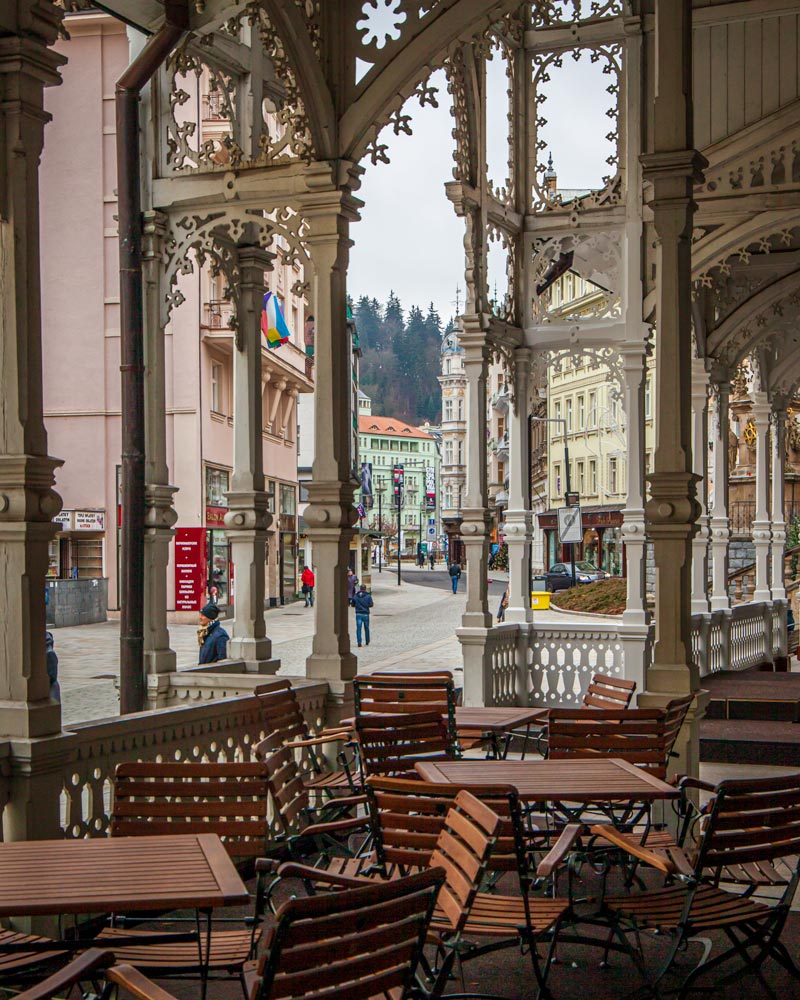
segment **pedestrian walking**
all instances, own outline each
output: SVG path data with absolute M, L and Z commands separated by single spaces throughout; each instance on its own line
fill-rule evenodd
M 348 601 L 351 607 L 353 606 L 354 600 L 358 586 L 359 580 L 352 568 L 347 568 L 347 585 Z
M 435 560 L 436 556 L 434 551 L 429 552 L 429 559 L 430 569 L 433 570 L 435 565 Z
M 460 565 L 457 563 L 452 563 L 449 568 L 449 572 L 451 579 L 453 594 L 456 594 L 458 589 L 458 584 L 462 571 Z
M 314 602 L 314 598 L 315 576 L 313 572 L 309 567 L 304 565 L 301 577 L 302 590 L 305 600 L 305 607 L 313 606 Z
M 505 618 L 505 612 L 509 602 L 509 591 L 507 586 L 502 596 L 496 619 L 498 624 L 503 622 Z
M 227 658 L 227 643 L 230 637 L 218 621 L 219 609 L 216 604 L 208 603 L 199 611 L 199 625 L 197 632 L 200 649 L 199 654 L 199 663 L 204 664 L 217 662 Z
M 52 700 L 60 702 L 60 686 L 58 682 L 58 657 L 54 649 L 54 638 L 52 633 L 48 630 L 46 633 L 46 668 L 50 684 L 50 689 L 49 693 Z
M 360 588 L 356 593 L 353 601 L 353 605 L 355 609 L 357 641 L 358 648 L 362 646 L 362 626 L 366 645 L 370 645 L 370 609 L 375 605 L 372 596 L 367 591 L 366 584 L 361 584 Z

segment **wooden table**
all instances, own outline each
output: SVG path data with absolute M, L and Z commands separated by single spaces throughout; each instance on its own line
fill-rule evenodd
M 471 785 L 510 785 L 516 789 L 521 800 L 528 802 L 574 803 L 584 805 L 614 802 L 647 802 L 677 798 L 680 794 L 677 789 L 621 759 L 610 758 L 601 760 L 530 760 L 520 761 L 470 760 L 430 763 L 419 762 L 414 766 L 424 781 L 452 784 L 467 788 Z
M 114 912 L 119 913 L 186 908 L 205 910 L 249 903 L 249 894 L 217 834 L 191 834 L 73 840 L 13 842 L 0 844 L 0 917 Z
M 500 707 L 469 707 L 457 706 L 455 713 L 456 727 L 459 737 L 474 738 L 488 737 L 494 757 L 498 759 L 504 759 L 508 751 L 512 731 L 525 727 L 527 736 L 531 724 L 537 721 L 546 719 L 548 709 L 536 708 L 521 708 L 512 706 Z M 500 739 L 505 734 L 505 740 Z

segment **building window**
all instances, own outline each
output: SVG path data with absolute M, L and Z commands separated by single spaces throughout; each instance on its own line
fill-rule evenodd
M 462 440 L 457 440 L 457 462 L 458 466 L 463 465 L 463 444 Z
M 556 401 L 554 405 L 554 418 L 557 422 L 561 420 L 561 401 Z M 563 430 L 560 427 L 557 432 L 559 433 Z
M 609 494 L 615 494 L 618 492 L 618 464 L 616 458 L 610 458 L 608 464 L 608 472 Z
M 206 506 L 227 507 L 227 502 L 226 495 L 229 489 L 229 471 L 206 466 Z
M 453 494 L 451 485 L 445 488 L 445 501 L 444 505 L 446 509 L 452 509 L 452 504 Z
M 457 403 L 458 403 L 457 410 L 457 419 L 462 422 L 463 418 L 463 399 L 459 397 Z
M 567 432 L 572 432 L 573 428 L 573 403 L 572 399 L 567 399 L 565 403 L 566 411 L 566 424 Z
M 211 408 L 214 413 L 223 413 L 222 385 L 223 375 L 223 365 L 217 362 L 211 362 Z
M 444 403 L 444 419 L 447 421 L 451 421 L 453 418 L 453 399 L 446 399 Z
M 589 495 L 597 495 L 598 491 L 597 470 L 597 464 L 596 460 L 590 460 L 589 465 Z
M 577 488 L 580 494 L 583 495 L 585 491 L 585 465 L 583 461 L 577 461 Z
M 652 462 L 652 454 L 648 450 L 645 454 L 645 463 L 644 461 L 645 474 L 649 474 L 651 472 Z
M 267 508 L 269 513 L 274 514 L 276 513 L 275 503 L 276 489 L 276 482 L 273 480 L 268 480 L 266 484 L 268 502 L 267 500 Z
M 450 374 L 451 370 L 451 362 L 450 358 L 446 358 L 445 361 L 445 374 Z
M 560 497 L 561 491 L 561 465 L 557 462 L 554 466 L 555 495 Z
M 449 465 L 453 464 L 453 442 L 448 440 L 445 444 L 445 464 Z
M 597 417 L 597 409 L 596 392 L 590 392 L 588 399 L 588 426 L 592 428 L 596 427 Z
M 281 514 L 286 515 L 296 515 L 296 492 L 294 486 L 281 484 L 280 489 L 280 494 Z
M 578 430 L 582 432 L 585 428 L 585 398 L 582 394 L 577 397 L 578 421 Z
M 651 379 L 648 377 L 645 381 L 644 401 L 645 419 L 651 419 L 652 415 L 652 386 Z

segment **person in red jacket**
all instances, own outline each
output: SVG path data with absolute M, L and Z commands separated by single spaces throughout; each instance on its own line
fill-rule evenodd
M 305 607 L 313 606 L 314 602 L 314 595 L 315 577 L 313 572 L 308 566 L 304 566 L 301 576 L 302 589 L 305 599 Z

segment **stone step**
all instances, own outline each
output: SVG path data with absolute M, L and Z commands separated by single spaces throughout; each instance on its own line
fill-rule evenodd
M 707 718 L 700 721 L 700 760 L 704 763 L 724 763 L 781 766 L 800 768 L 800 724 L 790 722 L 714 719 Z

